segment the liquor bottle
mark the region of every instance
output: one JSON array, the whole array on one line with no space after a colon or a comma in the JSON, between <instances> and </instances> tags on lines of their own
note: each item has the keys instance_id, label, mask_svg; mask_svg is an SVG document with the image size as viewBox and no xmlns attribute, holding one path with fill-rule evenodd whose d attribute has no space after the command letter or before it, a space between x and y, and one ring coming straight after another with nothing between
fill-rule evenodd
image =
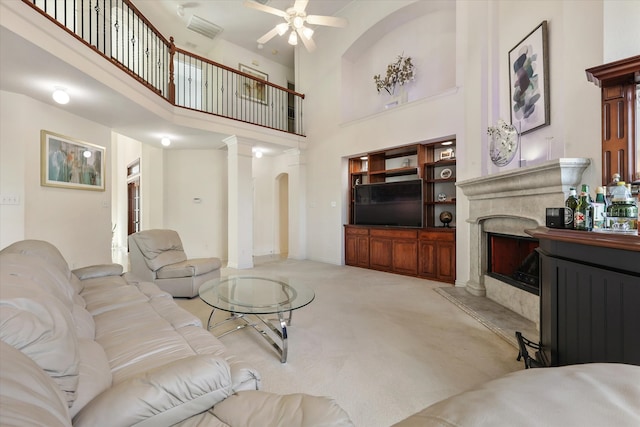
<instances>
[{"instance_id":1,"label":"liquor bottle","mask_svg":"<svg viewBox=\"0 0 640 427\"><path fill-rule=\"evenodd\" d=\"M593 229L602 229L604 226L604 219L607 206L605 195L605 191L603 187L597 187L596 194L596 199L593 205L594 212L593 221Z\"/></svg>"},{"instance_id":2,"label":"liquor bottle","mask_svg":"<svg viewBox=\"0 0 640 427\"><path fill-rule=\"evenodd\" d=\"M590 201L589 186L583 183L581 194L574 215L574 227L576 230L591 231L593 228L593 219L594 211L593 206Z\"/></svg>"},{"instance_id":3,"label":"liquor bottle","mask_svg":"<svg viewBox=\"0 0 640 427\"><path fill-rule=\"evenodd\" d=\"M568 197L565 202L565 228L572 229L574 228L574 216L575 212L578 202L576 190L575 188L570 188L570 193Z\"/></svg>"}]
</instances>

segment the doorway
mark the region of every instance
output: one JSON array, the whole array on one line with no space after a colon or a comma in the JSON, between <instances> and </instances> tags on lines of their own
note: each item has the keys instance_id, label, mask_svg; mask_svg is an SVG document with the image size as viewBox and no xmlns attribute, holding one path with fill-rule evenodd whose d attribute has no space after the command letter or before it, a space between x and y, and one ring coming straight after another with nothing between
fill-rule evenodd
<instances>
[{"instance_id":1,"label":"doorway","mask_svg":"<svg viewBox=\"0 0 640 427\"><path fill-rule=\"evenodd\" d=\"M127 198L128 202L127 213L127 236L140 231L141 206L140 193L140 159L138 159L127 166Z\"/></svg>"}]
</instances>

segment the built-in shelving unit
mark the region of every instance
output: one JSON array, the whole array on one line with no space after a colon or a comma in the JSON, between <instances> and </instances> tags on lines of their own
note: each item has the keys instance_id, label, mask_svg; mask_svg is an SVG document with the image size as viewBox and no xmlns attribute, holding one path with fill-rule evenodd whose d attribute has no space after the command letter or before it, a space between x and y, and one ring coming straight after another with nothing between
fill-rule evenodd
<instances>
[{"instance_id":1,"label":"built-in shelving unit","mask_svg":"<svg viewBox=\"0 0 640 427\"><path fill-rule=\"evenodd\" d=\"M349 220L345 232L345 264L428 278L453 283L455 278L456 171L455 138L443 138L438 140L387 149L349 159ZM354 225L355 187L360 184L379 183L419 179L423 181L424 225L422 229L383 226ZM441 222L442 212L450 212L451 222Z\"/></svg>"}]
</instances>

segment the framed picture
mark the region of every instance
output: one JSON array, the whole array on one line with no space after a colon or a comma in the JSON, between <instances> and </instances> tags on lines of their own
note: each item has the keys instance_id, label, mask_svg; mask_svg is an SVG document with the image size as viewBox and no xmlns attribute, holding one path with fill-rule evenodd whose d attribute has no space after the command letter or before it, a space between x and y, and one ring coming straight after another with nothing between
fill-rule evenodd
<instances>
[{"instance_id":1,"label":"framed picture","mask_svg":"<svg viewBox=\"0 0 640 427\"><path fill-rule=\"evenodd\" d=\"M267 105L267 86L262 82L242 76L238 76L238 90L242 98ZM259 71L242 64L239 64L239 70L244 73L261 80L268 81L268 75Z\"/></svg>"},{"instance_id":2,"label":"framed picture","mask_svg":"<svg viewBox=\"0 0 640 427\"><path fill-rule=\"evenodd\" d=\"M455 158L455 154L452 148L449 148L440 152L440 156L439 160L450 160L454 158Z\"/></svg>"},{"instance_id":3,"label":"framed picture","mask_svg":"<svg viewBox=\"0 0 640 427\"><path fill-rule=\"evenodd\" d=\"M86 190L105 191L105 148L48 131L42 129L41 134L41 185L46 186Z\"/></svg>"},{"instance_id":4,"label":"framed picture","mask_svg":"<svg viewBox=\"0 0 640 427\"><path fill-rule=\"evenodd\" d=\"M530 33L509 52L510 108L511 122L521 135L550 124L548 43L547 28L547 21L544 21Z\"/></svg>"}]
</instances>

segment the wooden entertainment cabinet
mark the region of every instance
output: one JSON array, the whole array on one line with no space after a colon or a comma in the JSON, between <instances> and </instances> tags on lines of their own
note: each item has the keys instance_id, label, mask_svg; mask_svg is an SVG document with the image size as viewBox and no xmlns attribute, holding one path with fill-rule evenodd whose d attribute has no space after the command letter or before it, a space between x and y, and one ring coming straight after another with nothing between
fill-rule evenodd
<instances>
[{"instance_id":1,"label":"wooden entertainment cabinet","mask_svg":"<svg viewBox=\"0 0 640 427\"><path fill-rule=\"evenodd\" d=\"M431 279L451 283L455 282L455 245L456 195L455 181L456 177L455 138L451 137L425 143L409 145L371 153L349 159L349 224L345 225L345 264L354 266ZM355 188L359 184L379 183L420 178L423 182L423 228L409 228L378 225L356 225L354 216ZM452 218L447 227L439 220L442 211L450 212Z\"/></svg>"}]
</instances>

